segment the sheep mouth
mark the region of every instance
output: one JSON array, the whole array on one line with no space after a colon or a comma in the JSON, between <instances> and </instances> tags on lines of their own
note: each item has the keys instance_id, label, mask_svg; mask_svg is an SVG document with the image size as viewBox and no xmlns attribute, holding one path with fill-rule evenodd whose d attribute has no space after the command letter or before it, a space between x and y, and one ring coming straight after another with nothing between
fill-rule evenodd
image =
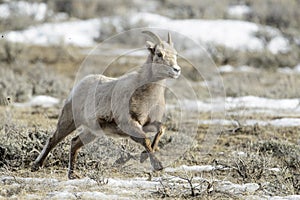
<instances>
[{"instance_id":1,"label":"sheep mouth","mask_svg":"<svg viewBox=\"0 0 300 200\"><path fill-rule=\"evenodd\" d=\"M180 76L181 72L179 71L180 72L175 72L169 73L170 78L176 79Z\"/></svg>"}]
</instances>

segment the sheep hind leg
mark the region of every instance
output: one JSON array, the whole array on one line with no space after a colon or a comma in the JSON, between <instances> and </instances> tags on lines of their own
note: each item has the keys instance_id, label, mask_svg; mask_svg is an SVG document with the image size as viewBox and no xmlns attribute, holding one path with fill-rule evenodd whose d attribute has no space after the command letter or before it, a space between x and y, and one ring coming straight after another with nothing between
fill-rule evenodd
<instances>
[{"instance_id":1,"label":"sheep hind leg","mask_svg":"<svg viewBox=\"0 0 300 200\"><path fill-rule=\"evenodd\" d=\"M158 122L156 122L152 125L154 125L158 131L157 132L151 145L151 146L153 150L153 152L158 151L159 149L158 145L160 140L162 136L165 132L165 128L166 128L165 126ZM147 151L143 151L141 154L140 159L140 163L143 163L148 157L148 155ZM146 126L145 131L148 131Z\"/></svg>"},{"instance_id":2,"label":"sheep hind leg","mask_svg":"<svg viewBox=\"0 0 300 200\"><path fill-rule=\"evenodd\" d=\"M55 132L49 137L43 149L37 158L34 162L31 168L31 172L37 171L43 164L47 156L52 149L61 141L68 135L73 132L76 128L70 109L69 110L67 105L63 109L61 116L59 118Z\"/></svg>"},{"instance_id":3,"label":"sheep hind leg","mask_svg":"<svg viewBox=\"0 0 300 200\"><path fill-rule=\"evenodd\" d=\"M77 179L81 177L75 173L74 170L75 165L77 158L78 152L81 147L93 141L96 137L96 136L86 129L83 129L83 130L78 136L74 137L71 141L71 147L69 157L68 177L70 179Z\"/></svg>"}]
</instances>

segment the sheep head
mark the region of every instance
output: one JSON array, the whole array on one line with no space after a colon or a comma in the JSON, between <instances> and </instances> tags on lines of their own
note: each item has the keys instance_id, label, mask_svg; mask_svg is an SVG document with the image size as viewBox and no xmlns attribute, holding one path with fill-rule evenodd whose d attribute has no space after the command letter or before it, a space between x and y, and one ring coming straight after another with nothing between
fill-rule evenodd
<instances>
[{"instance_id":1,"label":"sheep head","mask_svg":"<svg viewBox=\"0 0 300 200\"><path fill-rule=\"evenodd\" d=\"M150 31L143 31L142 33L146 34L146 35L150 36L153 41L154 42L148 41L146 42L146 46L150 53L151 62L155 64L156 65L152 65L152 71L154 75L156 75L161 78L177 78L180 76L181 70L177 63L177 52L174 47L171 37L170 33L168 33L168 40L166 41L161 40L161 38L156 34Z\"/></svg>"}]
</instances>

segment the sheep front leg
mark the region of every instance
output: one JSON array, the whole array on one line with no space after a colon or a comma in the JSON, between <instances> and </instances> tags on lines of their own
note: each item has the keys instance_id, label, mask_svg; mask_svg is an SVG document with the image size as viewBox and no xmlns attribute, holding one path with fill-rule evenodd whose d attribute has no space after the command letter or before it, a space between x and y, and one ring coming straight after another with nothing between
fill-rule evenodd
<instances>
[{"instance_id":1,"label":"sheep front leg","mask_svg":"<svg viewBox=\"0 0 300 200\"><path fill-rule=\"evenodd\" d=\"M141 129L143 128L137 123L135 122L131 122L128 124L124 124L120 126L120 128L130 135L131 139L140 144L144 147L147 153L150 158L150 161L152 166L156 171L164 169L163 168L162 164L159 160L154 154L154 152L152 146L151 141L148 137L147 139L145 132Z\"/></svg>"},{"instance_id":2,"label":"sheep front leg","mask_svg":"<svg viewBox=\"0 0 300 200\"><path fill-rule=\"evenodd\" d=\"M167 128L160 122L155 121L155 122L152 123L142 128L146 132L157 132L151 145L152 148L154 152L159 150L159 149L158 145L160 140L162 136L165 132L165 128ZM143 151L141 154L140 158L140 162L143 163L148 157L148 155L146 151Z\"/></svg>"},{"instance_id":3,"label":"sheep front leg","mask_svg":"<svg viewBox=\"0 0 300 200\"><path fill-rule=\"evenodd\" d=\"M151 164L155 171L158 171L163 169L162 163L159 160L154 154L154 152L151 146L151 140L148 138L143 138L135 137L131 136L132 139L138 143L142 144L145 148L147 153L150 158L150 160Z\"/></svg>"}]
</instances>

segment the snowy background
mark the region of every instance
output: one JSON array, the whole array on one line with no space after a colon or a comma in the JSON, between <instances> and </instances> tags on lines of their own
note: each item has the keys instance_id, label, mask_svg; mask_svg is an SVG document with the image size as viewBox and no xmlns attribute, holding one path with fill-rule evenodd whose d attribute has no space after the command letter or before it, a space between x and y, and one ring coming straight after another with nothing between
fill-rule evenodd
<instances>
[{"instance_id":1,"label":"snowy background","mask_svg":"<svg viewBox=\"0 0 300 200\"><path fill-rule=\"evenodd\" d=\"M230 199L300 199L300 138L298 133L300 124L300 20L299 1L289 0L284 1L276 0L201 0L122 1L38 0L22 1L0 0L0 135L3 139L0 143L0 198L48 199L116 199L199 198L214 199L224 197ZM85 178L77 180L66 180L67 142L60 146L51 154L46 168L38 173L30 173L30 164L41 149L43 143L55 126L60 107L73 85L79 73L85 74L102 72L107 63L113 58L118 57L110 67L105 70L106 75L119 76L144 62L146 51L136 51L124 57L123 54L137 47L143 48L146 37L131 35L101 49L94 49L99 44L104 43L110 37L128 30L147 27L165 29L175 33L173 39L175 45L185 57L198 58L201 62L200 72L180 57L178 61L182 66L184 79L179 79L177 84L171 81L170 85L184 95L179 101L168 94L166 123L170 126L165 141L165 150L178 139L178 115L189 116L183 123L188 126L195 125L198 129L195 141L181 158L173 162L160 173L140 171L134 174L134 167L138 162L133 159L123 166L113 168L112 164L126 150L139 154L139 150L126 141L108 141L106 149L99 151L101 155L107 153L106 157L101 161L90 158L91 149L85 148L79 159L79 167ZM220 130L221 134L208 155L202 155L209 129ZM197 99L185 94L187 84L195 92ZM196 51L192 42L199 44L205 53ZM216 95L210 90L223 90ZM88 66L85 70L79 67Z\"/></svg>"}]
</instances>

